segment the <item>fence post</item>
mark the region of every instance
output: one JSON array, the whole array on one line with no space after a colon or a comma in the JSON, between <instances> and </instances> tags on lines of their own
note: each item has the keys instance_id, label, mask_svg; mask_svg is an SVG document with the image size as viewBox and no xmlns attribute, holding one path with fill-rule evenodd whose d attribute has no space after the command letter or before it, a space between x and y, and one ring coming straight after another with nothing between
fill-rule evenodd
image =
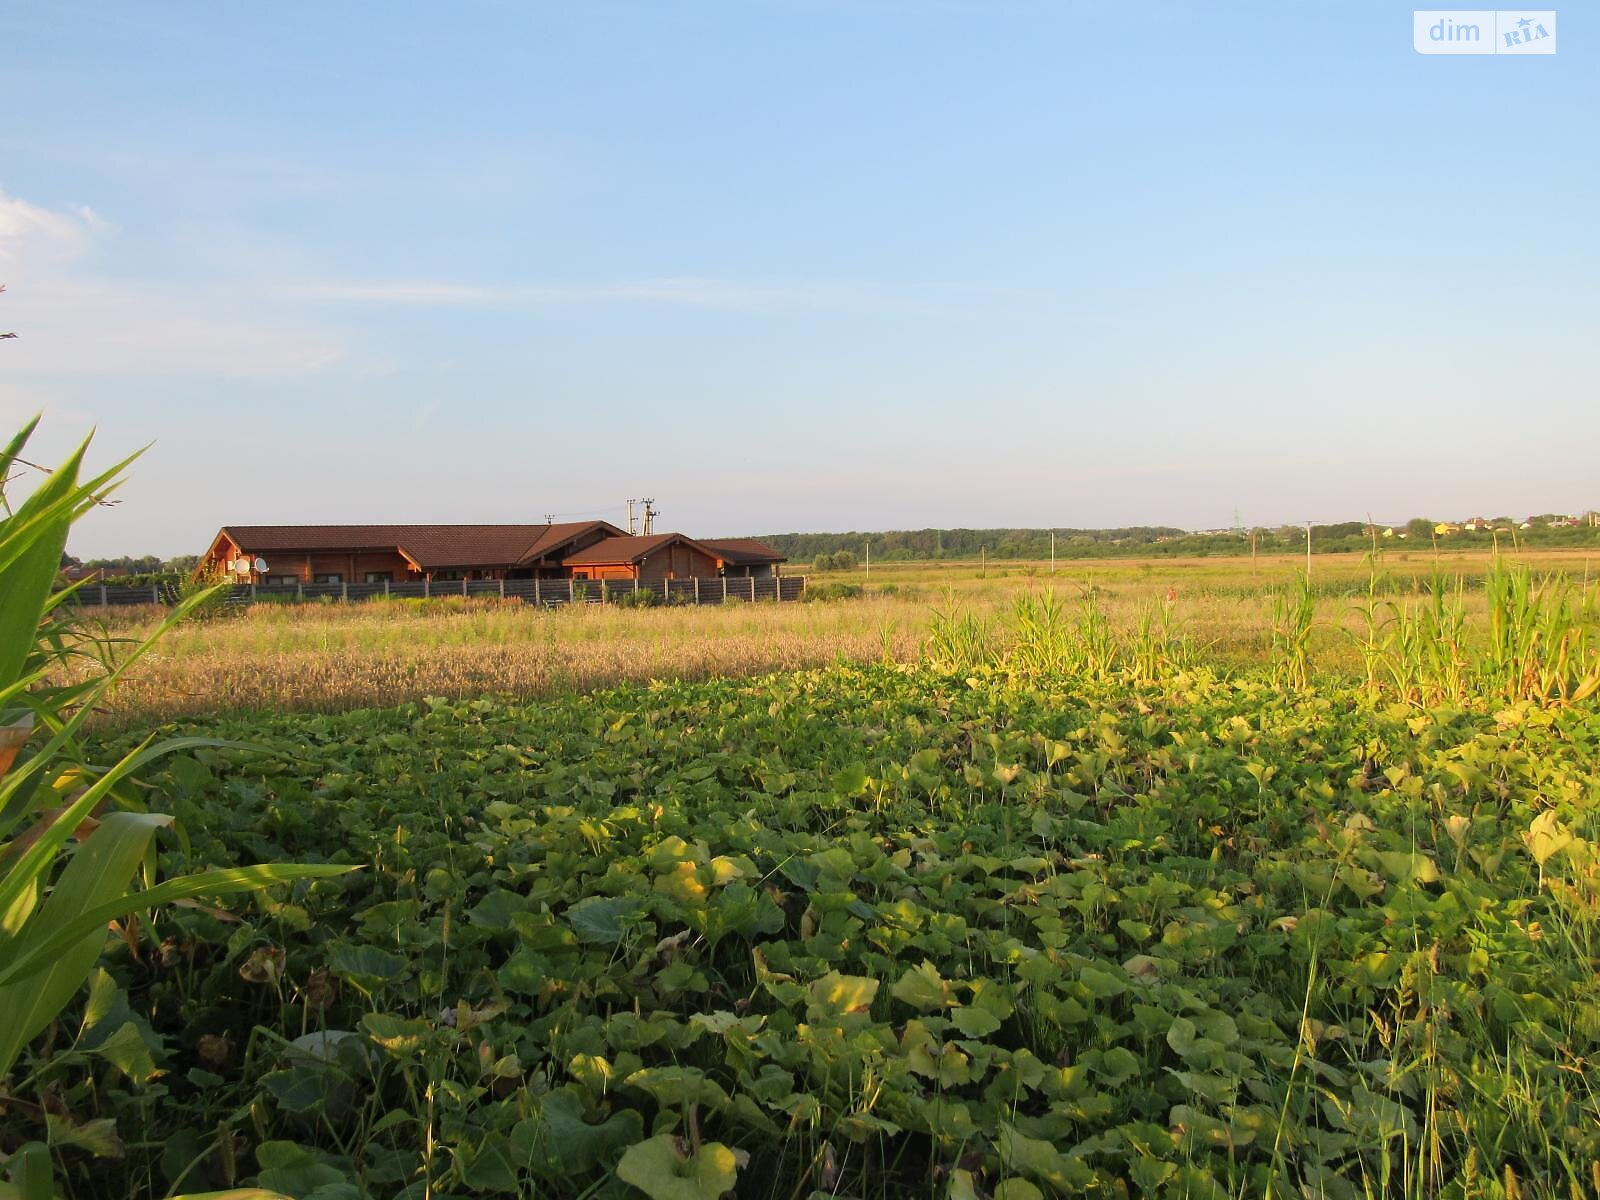
<instances>
[{"instance_id":1,"label":"fence post","mask_svg":"<svg viewBox=\"0 0 1600 1200\"><path fill-rule=\"evenodd\" d=\"M461 584L461 590L463 598L467 597L468 593L467 579L464 572Z\"/></svg>"},{"instance_id":2,"label":"fence post","mask_svg":"<svg viewBox=\"0 0 1600 1200\"><path fill-rule=\"evenodd\" d=\"M257 585L253 582L250 586L250 598L253 604L257 597Z\"/></svg>"},{"instance_id":3,"label":"fence post","mask_svg":"<svg viewBox=\"0 0 1600 1200\"><path fill-rule=\"evenodd\" d=\"M569 594L568 599L569 605L575 601L575 582L573 578L569 576L568 581L568 590Z\"/></svg>"},{"instance_id":4,"label":"fence post","mask_svg":"<svg viewBox=\"0 0 1600 1200\"><path fill-rule=\"evenodd\" d=\"M756 578L752 575L747 577L749 582L750 602L754 603L756 599Z\"/></svg>"},{"instance_id":5,"label":"fence post","mask_svg":"<svg viewBox=\"0 0 1600 1200\"><path fill-rule=\"evenodd\" d=\"M700 602L700 577L695 575L693 584L694 592L694 601L697 606Z\"/></svg>"},{"instance_id":6,"label":"fence post","mask_svg":"<svg viewBox=\"0 0 1600 1200\"><path fill-rule=\"evenodd\" d=\"M383 583L383 594L386 599L390 596L390 583L386 579Z\"/></svg>"},{"instance_id":7,"label":"fence post","mask_svg":"<svg viewBox=\"0 0 1600 1200\"><path fill-rule=\"evenodd\" d=\"M728 587L727 578L725 575L721 577L721 586L722 590L721 601L725 604L728 597Z\"/></svg>"},{"instance_id":8,"label":"fence post","mask_svg":"<svg viewBox=\"0 0 1600 1200\"><path fill-rule=\"evenodd\" d=\"M103 583L99 585L100 603L101 608L108 607L108 594L107 585Z\"/></svg>"},{"instance_id":9,"label":"fence post","mask_svg":"<svg viewBox=\"0 0 1600 1200\"><path fill-rule=\"evenodd\" d=\"M152 603L160 605L159 586L155 584L151 584L152 599Z\"/></svg>"},{"instance_id":10,"label":"fence post","mask_svg":"<svg viewBox=\"0 0 1600 1200\"><path fill-rule=\"evenodd\" d=\"M503 575L499 580L499 592L501 600L505 598L505 579Z\"/></svg>"},{"instance_id":11,"label":"fence post","mask_svg":"<svg viewBox=\"0 0 1600 1200\"><path fill-rule=\"evenodd\" d=\"M428 599L431 595L430 577L425 576L423 581L424 585L424 589L423 598Z\"/></svg>"},{"instance_id":12,"label":"fence post","mask_svg":"<svg viewBox=\"0 0 1600 1200\"><path fill-rule=\"evenodd\" d=\"M341 586L341 598L343 602L348 603L349 597L349 585L348 581L342 581Z\"/></svg>"}]
</instances>

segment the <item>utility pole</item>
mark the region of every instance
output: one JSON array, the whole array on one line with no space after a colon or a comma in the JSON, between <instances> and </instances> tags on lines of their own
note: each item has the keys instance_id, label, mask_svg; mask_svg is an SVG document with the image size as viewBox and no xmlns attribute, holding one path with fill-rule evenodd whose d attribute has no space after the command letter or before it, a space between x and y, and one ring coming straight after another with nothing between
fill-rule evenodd
<instances>
[{"instance_id":1,"label":"utility pole","mask_svg":"<svg viewBox=\"0 0 1600 1200\"><path fill-rule=\"evenodd\" d=\"M870 584L870 539L865 542L865 581Z\"/></svg>"},{"instance_id":2,"label":"utility pole","mask_svg":"<svg viewBox=\"0 0 1600 1200\"><path fill-rule=\"evenodd\" d=\"M628 516L627 525L628 533L631 537L637 533L635 514L635 507L637 500L633 498L629 498L626 502L628 507Z\"/></svg>"},{"instance_id":3,"label":"utility pole","mask_svg":"<svg viewBox=\"0 0 1600 1200\"><path fill-rule=\"evenodd\" d=\"M547 524L553 524L553 519L555 514L551 513L545 513L545 517Z\"/></svg>"},{"instance_id":4,"label":"utility pole","mask_svg":"<svg viewBox=\"0 0 1600 1200\"><path fill-rule=\"evenodd\" d=\"M986 578L986 545L980 544L980 578Z\"/></svg>"},{"instance_id":5,"label":"utility pole","mask_svg":"<svg viewBox=\"0 0 1600 1200\"><path fill-rule=\"evenodd\" d=\"M1306 571L1308 578L1311 571L1312 551L1312 524L1309 520L1306 524Z\"/></svg>"},{"instance_id":6,"label":"utility pole","mask_svg":"<svg viewBox=\"0 0 1600 1200\"><path fill-rule=\"evenodd\" d=\"M1056 572L1056 534L1052 529L1050 537L1050 572L1053 576Z\"/></svg>"},{"instance_id":7,"label":"utility pole","mask_svg":"<svg viewBox=\"0 0 1600 1200\"><path fill-rule=\"evenodd\" d=\"M644 504L643 519L643 536L650 536L653 528L653 519L660 515L658 511L653 509L653 498L645 498L640 501Z\"/></svg>"}]
</instances>

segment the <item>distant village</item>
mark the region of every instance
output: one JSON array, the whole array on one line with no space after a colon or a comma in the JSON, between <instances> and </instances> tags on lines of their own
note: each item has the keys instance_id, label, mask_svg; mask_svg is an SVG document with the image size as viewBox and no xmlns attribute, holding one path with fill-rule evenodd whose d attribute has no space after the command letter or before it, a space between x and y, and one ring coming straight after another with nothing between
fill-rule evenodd
<instances>
[{"instance_id":1,"label":"distant village","mask_svg":"<svg viewBox=\"0 0 1600 1200\"><path fill-rule=\"evenodd\" d=\"M1310 524L1310 528L1348 533L1354 525L1364 536L1406 541L1412 538L1440 538L1467 533L1498 533L1511 534L1540 529L1600 528L1600 511L1591 510L1580 515L1542 514L1519 521L1511 517L1486 518L1479 516L1456 522L1419 518L1403 524L1391 525L1368 524L1364 522L1335 525ZM1239 526L1195 530L1185 534L1160 536L1155 541L1166 542L1187 536L1215 537L1230 536L1248 537L1250 532ZM1301 527L1284 525L1275 532L1293 535Z\"/></svg>"}]
</instances>

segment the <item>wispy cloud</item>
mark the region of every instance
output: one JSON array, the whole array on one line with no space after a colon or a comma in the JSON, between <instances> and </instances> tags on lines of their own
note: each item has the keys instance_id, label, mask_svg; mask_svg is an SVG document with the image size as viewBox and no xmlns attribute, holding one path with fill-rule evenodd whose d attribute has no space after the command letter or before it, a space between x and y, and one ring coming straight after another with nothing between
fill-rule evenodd
<instances>
[{"instance_id":1,"label":"wispy cloud","mask_svg":"<svg viewBox=\"0 0 1600 1200\"><path fill-rule=\"evenodd\" d=\"M26 257L49 258L53 259L77 257L87 250L94 235L107 227L107 223L87 205L73 205L61 210L53 210L12 196L0 188L0 262L14 263Z\"/></svg>"},{"instance_id":2,"label":"wispy cloud","mask_svg":"<svg viewBox=\"0 0 1600 1200\"><path fill-rule=\"evenodd\" d=\"M816 309L891 311L932 315L954 311L958 294L975 292L932 285L914 288L848 280L753 281L703 276L663 276L599 282L554 282L487 284L418 280L369 281L331 280L292 285L288 293L297 298L345 303L427 307L523 307L618 304L671 305L737 311Z\"/></svg>"},{"instance_id":3,"label":"wispy cloud","mask_svg":"<svg viewBox=\"0 0 1600 1200\"><path fill-rule=\"evenodd\" d=\"M18 339L5 343L7 371L55 375L205 375L236 378L301 374L320 370L341 356L341 345L329 334L264 307L244 280L213 280L187 287L163 281L143 283L103 273L100 239L114 227L86 204L53 210L0 190L0 262L7 285L5 327L17 331Z\"/></svg>"}]
</instances>

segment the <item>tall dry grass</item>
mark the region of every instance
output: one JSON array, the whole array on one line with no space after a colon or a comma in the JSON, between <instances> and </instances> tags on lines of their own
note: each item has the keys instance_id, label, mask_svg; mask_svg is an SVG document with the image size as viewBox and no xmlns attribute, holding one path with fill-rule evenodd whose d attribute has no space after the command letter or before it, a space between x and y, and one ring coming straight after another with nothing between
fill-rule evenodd
<instances>
[{"instance_id":1,"label":"tall dry grass","mask_svg":"<svg viewBox=\"0 0 1600 1200\"><path fill-rule=\"evenodd\" d=\"M1272 603L1295 578L1289 562L1252 566L1248 560L1104 563L1057 573L951 567L946 564L897 565L892 574L875 569L867 595L833 602L646 609L592 606L546 610L500 599L257 607L181 627L117 689L101 719L114 724L204 713L265 709L323 711L394 704L424 696L508 695L523 698L630 682L747 675L847 661L910 660L958 618L972 657L1018 615L1052 629L1070 617L1093 637L1119 636L1168 656L1180 638L1184 653L1225 670L1270 663L1287 627ZM1308 588L1294 589L1296 653L1307 671L1372 675L1372 567L1352 555L1350 562L1321 560ZM1468 563L1455 599L1470 627L1490 628L1483 564ZM102 615L106 639L134 636L154 622L158 610L113 610ZM1385 597L1429 596L1421 563L1385 574ZM1578 582L1586 562L1552 558L1549 566ZM1037 599L1053 587L1059 611ZM1385 636L1407 632L1391 623Z\"/></svg>"}]
</instances>

